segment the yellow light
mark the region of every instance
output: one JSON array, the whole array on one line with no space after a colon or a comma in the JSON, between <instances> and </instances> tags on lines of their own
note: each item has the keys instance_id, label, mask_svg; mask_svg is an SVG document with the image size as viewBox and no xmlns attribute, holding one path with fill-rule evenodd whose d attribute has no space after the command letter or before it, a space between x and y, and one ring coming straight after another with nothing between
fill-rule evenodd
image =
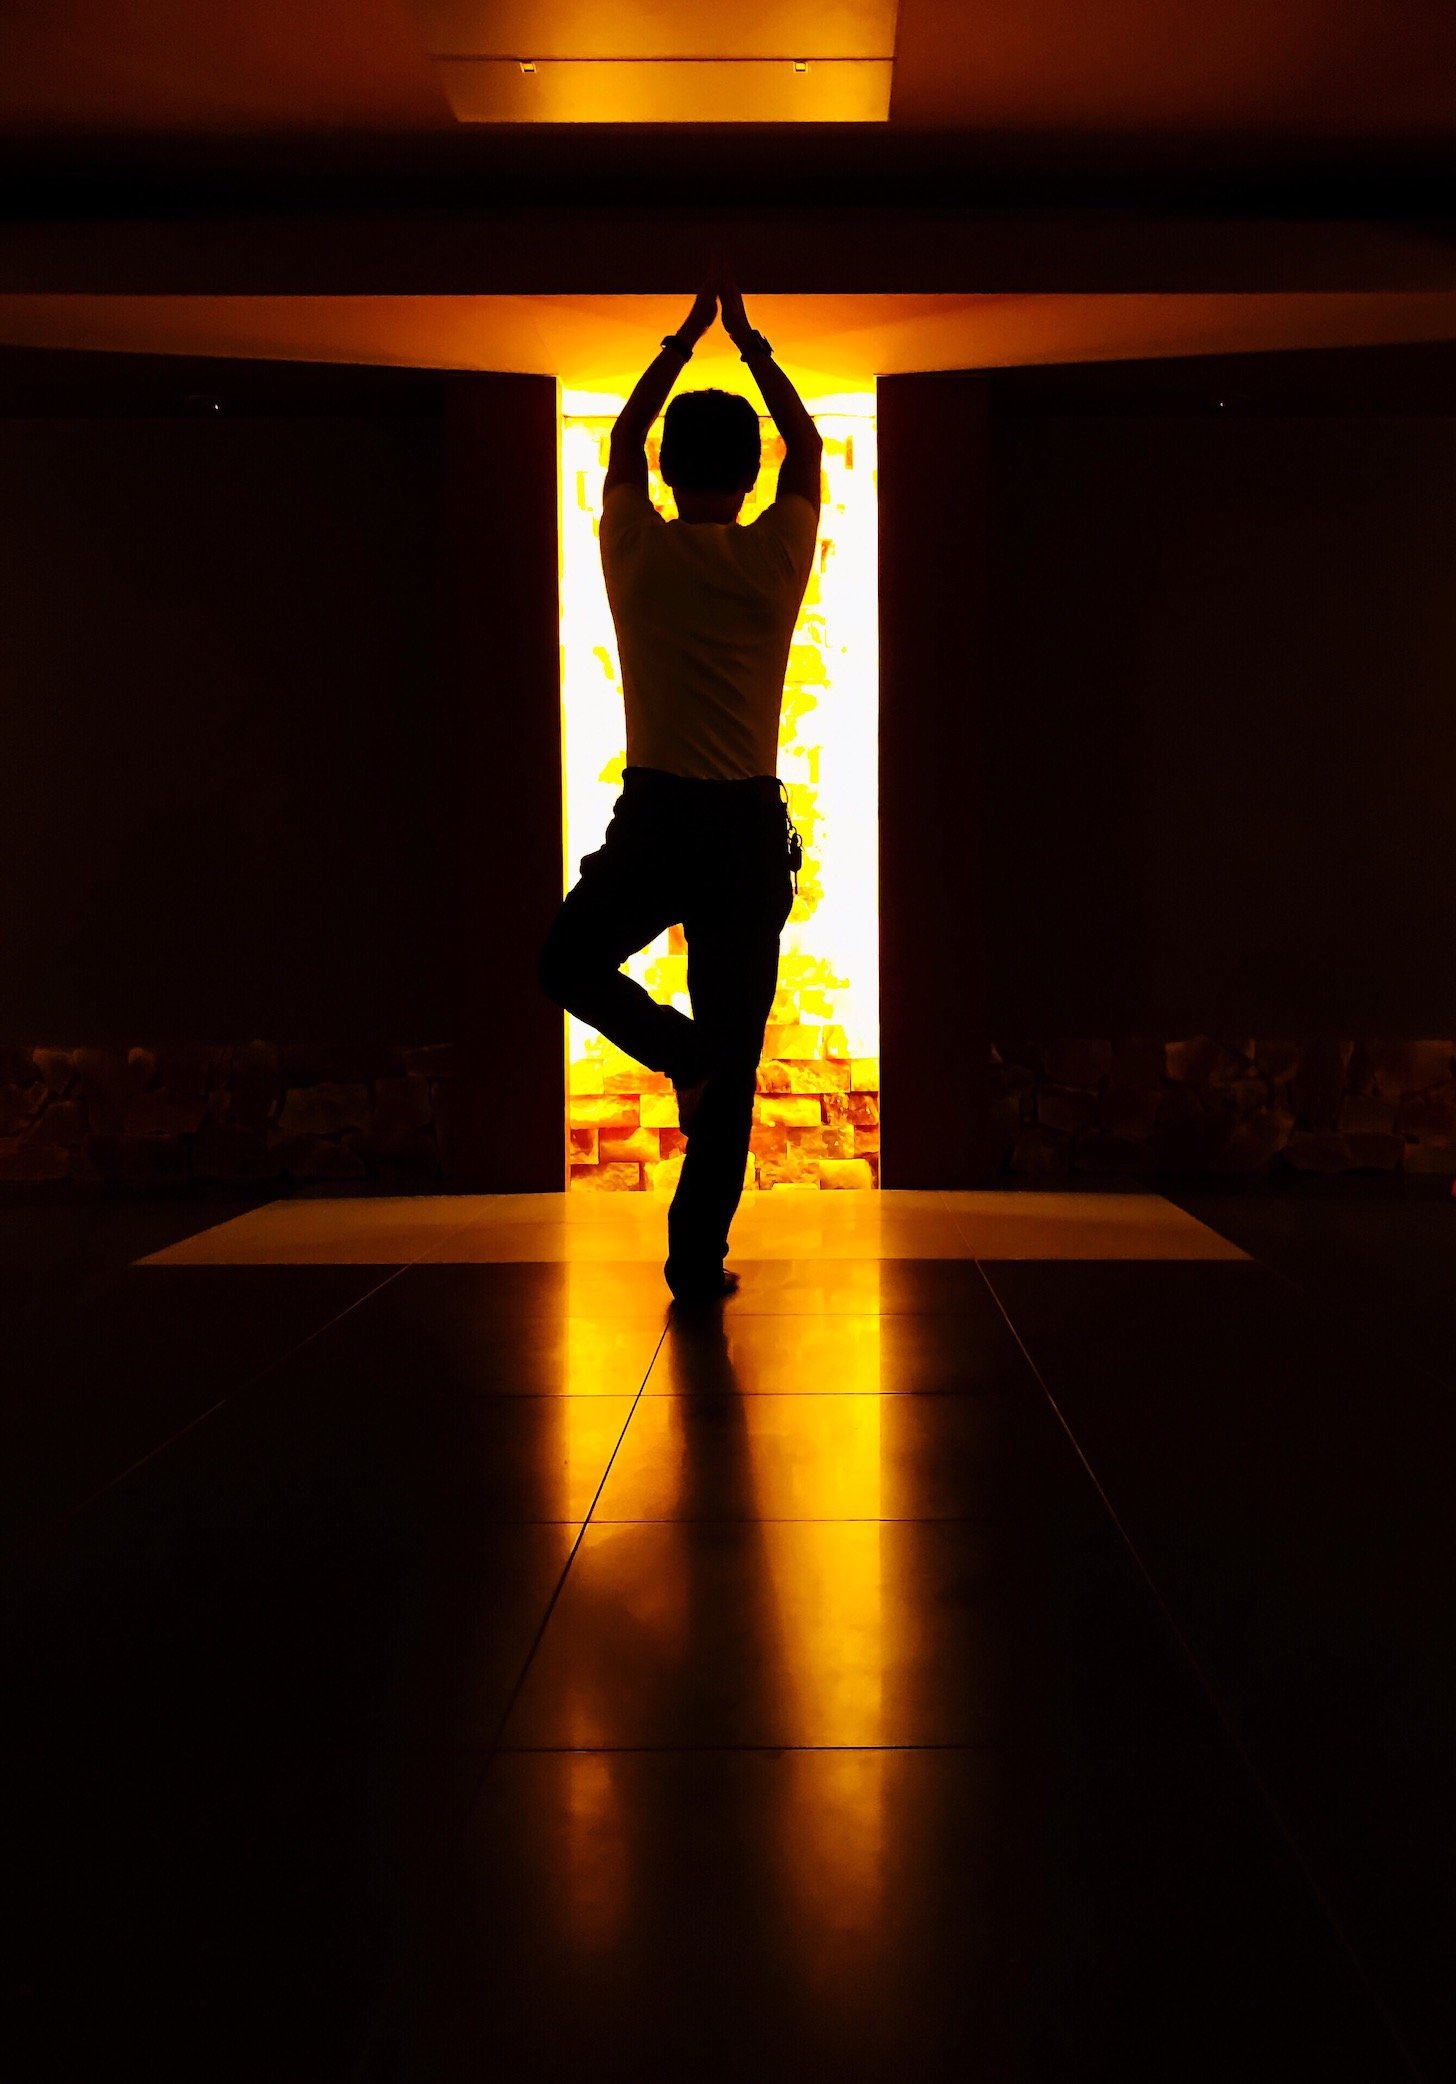
<instances>
[{"instance_id":1,"label":"yellow light","mask_svg":"<svg viewBox=\"0 0 1456 2084\"><path fill-rule=\"evenodd\" d=\"M818 555L793 636L781 721L778 765L805 848L797 896L783 934L777 993L765 1041L747 1186L769 1189L874 1186L878 1184L877 597L876 422L872 392L808 401L824 440L824 489ZM598 531L609 431L622 400L597 394L566 394L561 443L561 618L566 888L575 881L582 856L601 845L625 765L625 726L615 637L601 574ZM670 1085L568 1016L570 1178L574 1188L669 1192L676 1186L682 1147ZM674 927L622 966L659 998L690 1012L682 932ZM764 470L742 513L746 523L773 497L781 442L765 420ZM657 470L660 422L648 438L649 494L669 517L676 511Z\"/></svg>"}]
</instances>

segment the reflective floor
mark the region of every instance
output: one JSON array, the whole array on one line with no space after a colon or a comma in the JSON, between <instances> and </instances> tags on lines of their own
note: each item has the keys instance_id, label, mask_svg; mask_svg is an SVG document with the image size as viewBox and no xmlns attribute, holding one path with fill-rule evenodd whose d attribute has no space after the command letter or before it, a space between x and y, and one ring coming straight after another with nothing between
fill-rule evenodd
<instances>
[{"instance_id":1,"label":"reflective floor","mask_svg":"<svg viewBox=\"0 0 1456 2084\"><path fill-rule=\"evenodd\" d=\"M733 1235L741 1291L715 1312L667 1309L660 1204L559 1197L304 1198L257 1207L7 1210L6 1571L10 1907L1 2078L26 2079L617 2079L1372 2080L1449 2074L1451 1418L1456 1356L1429 1336L1456 1267L1456 1212L1392 1195L1365 1205L1366 1255L1351 1202L1294 1201L1275 1218L1237 1200L1094 1192L749 1198ZM1315 1279L1323 1223L1362 1282ZM1375 1309L1380 1267L1401 1263L1400 1308Z\"/></svg>"}]
</instances>

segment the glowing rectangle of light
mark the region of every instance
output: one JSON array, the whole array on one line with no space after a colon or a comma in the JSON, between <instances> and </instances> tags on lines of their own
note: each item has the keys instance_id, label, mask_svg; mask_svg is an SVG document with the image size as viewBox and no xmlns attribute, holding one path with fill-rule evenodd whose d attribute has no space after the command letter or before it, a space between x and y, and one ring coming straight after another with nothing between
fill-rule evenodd
<instances>
[{"instance_id":1,"label":"glowing rectangle of light","mask_svg":"<svg viewBox=\"0 0 1456 2084\"><path fill-rule=\"evenodd\" d=\"M449 56L433 60L456 119L472 123L752 123L887 122L893 65L891 59L811 58L805 72L796 72L791 58L739 59L535 59L528 74L516 58Z\"/></svg>"},{"instance_id":2,"label":"glowing rectangle of light","mask_svg":"<svg viewBox=\"0 0 1456 2084\"><path fill-rule=\"evenodd\" d=\"M872 392L808 402L824 439L824 481L818 556L794 633L781 721L778 766L806 844L800 891L781 938L780 987L803 1007L790 1017L800 1028L825 1028L823 1056L849 1057L858 1071L878 1060L878 837L877 832L878 540L875 407ZM575 882L582 857L601 845L620 787L625 758L625 726L616 640L601 571L598 531L608 438L617 400L566 391L561 436L562 664L565 888ZM623 964L627 975L689 1014L682 953L673 953L666 933ZM770 421L763 421L765 465L741 515L745 524L773 498L780 443ZM590 1029L568 1015L568 1059L576 1071L602 1058L603 1045ZM650 493L660 512L676 511L656 468L660 421L648 442Z\"/></svg>"}]
</instances>

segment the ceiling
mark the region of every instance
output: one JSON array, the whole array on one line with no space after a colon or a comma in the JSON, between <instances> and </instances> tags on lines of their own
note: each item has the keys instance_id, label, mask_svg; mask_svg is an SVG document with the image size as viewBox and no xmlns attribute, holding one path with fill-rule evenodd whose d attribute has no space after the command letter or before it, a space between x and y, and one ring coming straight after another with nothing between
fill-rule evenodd
<instances>
[{"instance_id":1,"label":"ceiling","mask_svg":"<svg viewBox=\"0 0 1456 2084\"><path fill-rule=\"evenodd\" d=\"M1456 339L1456 291L1396 295L1375 293L1231 295L767 296L753 299L751 317L773 339L779 359L809 396L865 387L875 376L900 372ZM0 341L7 345L531 372L559 375L570 386L625 394L666 331L685 316L685 301L656 296L257 297L0 295ZM717 329L693 356L692 382L741 387L744 371Z\"/></svg>"},{"instance_id":2,"label":"ceiling","mask_svg":"<svg viewBox=\"0 0 1456 2084\"><path fill-rule=\"evenodd\" d=\"M622 389L681 309L677 298L607 294L230 295L228 290L589 288L608 291L676 280L713 214L750 209L757 238L731 242L746 290L760 279L876 292L758 297L752 312L806 386L830 392L890 371L1456 338L1450 270L1405 279L1274 266L1244 294L1173 294L1238 287L1236 249L1211 246L1205 271L1155 263L1123 284L1076 262L1096 247L1091 207L1113 184L1136 224L1177 192L1194 211L1240 207L1249 240L1286 182L1306 180L1302 252L1318 252L1321 209L1363 234L1389 181L1405 200L1383 229L1456 254L1439 202L1456 196L1456 0L791 0L616 0L161 0L5 0L0 33L0 343L550 371L583 388ZM1067 269L1015 280L1016 197L1052 202L1080 223ZM594 271L590 250L565 251L542 210L594 206L606 228L593 247L631 245ZM814 210L840 213L835 238L874 256L860 269L815 255ZM470 210L495 218L472 272L457 261ZM424 255L416 269L334 260L343 249ZM694 367L724 382L738 365L706 352ZM966 257L987 227L1000 262ZM979 294L904 294L922 281ZM949 230L937 213L951 206L970 214Z\"/></svg>"},{"instance_id":3,"label":"ceiling","mask_svg":"<svg viewBox=\"0 0 1456 2084\"><path fill-rule=\"evenodd\" d=\"M689 122L751 117L753 95L725 119L721 103L733 65L774 61L784 72L777 106L810 123L825 111L795 112L794 96L812 99L834 68L869 67L884 108L846 107L856 121L907 130L1093 144L1132 140L1177 153L1215 144L1226 162L1252 166L1299 146L1361 145L1449 154L1456 139L1456 7L1444 0L914 0L728 0L701 10L659 0L433 0L38 0L9 0L0 15L0 129L9 139L204 138L436 133L455 129L458 113L488 115L487 128L560 118L575 93L574 116L653 120L655 70L677 66L679 78L655 120L672 122L671 150L691 158ZM572 62L596 64L598 85L575 90L552 82ZM470 91L465 76L493 65L516 71ZM681 67L701 64L699 97L683 89ZM601 87L603 59L634 82ZM794 78L794 58L809 60L809 74ZM537 63L535 78L520 75L521 59Z\"/></svg>"}]
</instances>

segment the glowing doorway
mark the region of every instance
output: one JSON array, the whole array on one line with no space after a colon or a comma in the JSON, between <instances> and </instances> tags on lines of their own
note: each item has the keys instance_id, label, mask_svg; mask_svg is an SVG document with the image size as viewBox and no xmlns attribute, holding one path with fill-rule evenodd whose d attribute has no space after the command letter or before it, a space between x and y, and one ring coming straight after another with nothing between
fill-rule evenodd
<instances>
[{"instance_id":1,"label":"glowing doorway","mask_svg":"<svg viewBox=\"0 0 1456 2084\"><path fill-rule=\"evenodd\" d=\"M877 784L877 475L875 399L870 393L807 401L824 438L824 490L817 558L793 637L782 711L778 766L805 849L795 902L782 936L778 987L761 1059L746 1188L768 1190L874 1189L879 1179ZM581 857L601 844L625 765L625 727L614 631L603 584L597 537L610 431L621 399L566 391L561 432L561 614L566 888L574 882ZM671 1085L567 1015L569 1179L573 1191L673 1191L684 1149ZM684 938L675 926L623 966L656 996L689 1012ZM764 469L742 512L746 522L773 496L783 444L764 420ZM647 444L650 497L669 518L676 510L658 471L659 421Z\"/></svg>"}]
</instances>

